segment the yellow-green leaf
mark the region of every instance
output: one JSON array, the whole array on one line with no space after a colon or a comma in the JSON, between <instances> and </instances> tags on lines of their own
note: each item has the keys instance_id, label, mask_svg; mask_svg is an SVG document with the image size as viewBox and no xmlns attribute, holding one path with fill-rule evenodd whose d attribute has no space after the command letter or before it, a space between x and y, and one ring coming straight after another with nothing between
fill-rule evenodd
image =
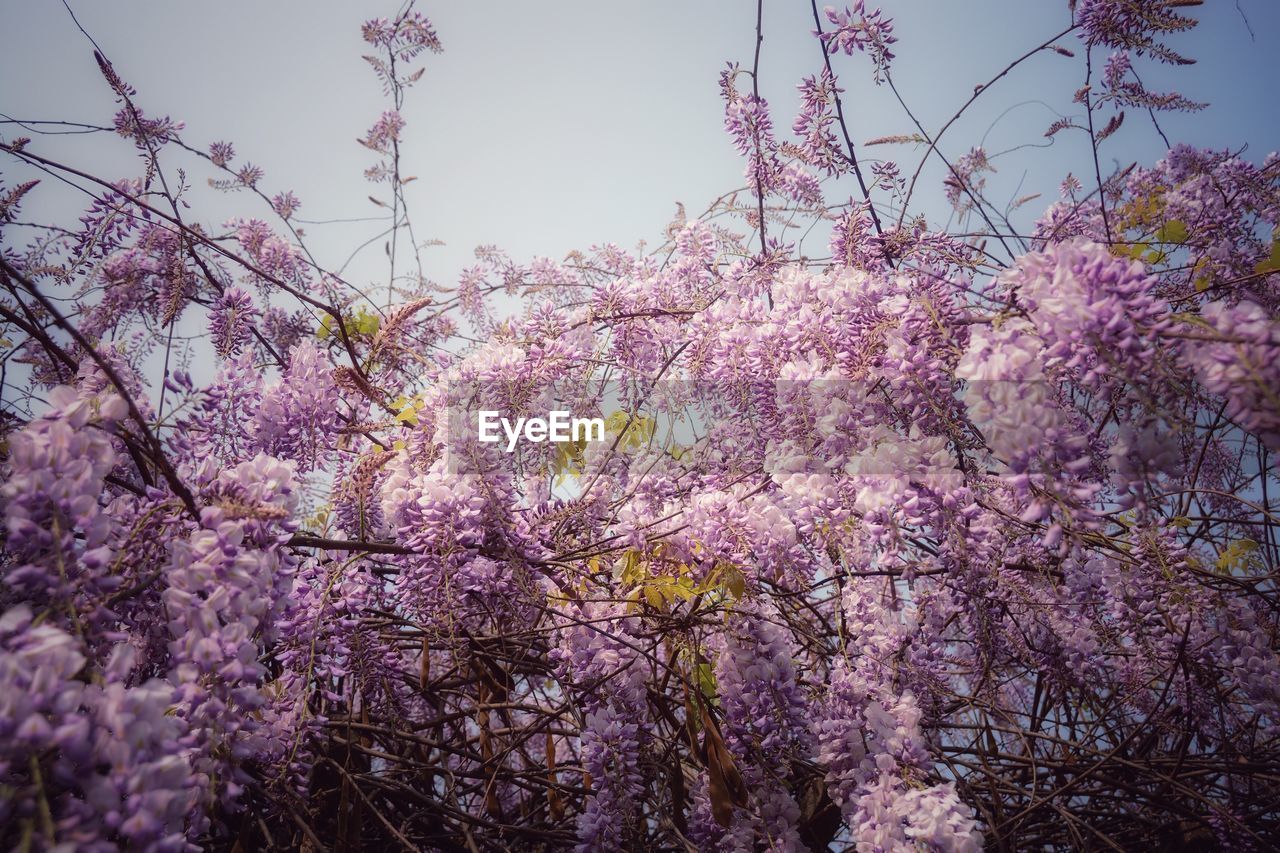
<instances>
[{"instance_id":1,"label":"yellow-green leaf","mask_svg":"<svg viewBox=\"0 0 1280 853\"><path fill-rule=\"evenodd\" d=\"M1160 242L1182 244L1186 243L1189 237L1189 233L1186 223L1179 220L1171 220L1163 225L1158 231L1155 238Z\"/></svg>"},{"instance_id":2,"label":"yellow-green leaf","mask_svg":"<svg viewBox=\"0 0 1280 853\"><path fill-rule=\"evenodd\" d=\"M717 680L712 666L708 663L702 663L697 666L696 674L699 687L704 696L710 699L715 699L718 688Z\"/></svg>"},{"instance_id":3,"label":"yellow-green leaf","mask_svg":"<svg viewBox=\"0 0 1280 853\"><path fill-rule=\"evenodd\" d=\"M1276 240L1272 242L1270 257L1255 266L1255 272L1259 274L1265 274L1280 271L1280 240Z\"/></svg>"},{"instance_id":4,"label":"yellow-green leaf","mask_svg":"<svg viewBox=\"0 0 1280 853\"><path fill-rule=\"evenodd\" d=\"M1258 548L1258 543L1249 539L1240 539L1232 542L1224 549L1220 553L1216 564L1219 571L1224 573L1243 568L1250 562L1251 557Z\"/></svg>"}]
</instances>

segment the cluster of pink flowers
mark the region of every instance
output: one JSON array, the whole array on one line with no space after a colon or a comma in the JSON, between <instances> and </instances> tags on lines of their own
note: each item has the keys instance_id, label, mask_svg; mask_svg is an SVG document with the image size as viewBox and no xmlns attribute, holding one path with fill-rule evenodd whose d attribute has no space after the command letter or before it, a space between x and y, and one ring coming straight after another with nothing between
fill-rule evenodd
<instances>
[{"instance_id":1,"label":"cluster of pink flowers","mask_svg":"<svg viewBox=\"0 0 1280 853\"><path fill-rule=\"evenodd\" d=\"M843 52L850 55L856 51L869 54L874 64L876 82L880 83L894 57L889 47L898 41L893 34L893 20L884 17L880 9L866 11L865 0L857 0L852 8L839 11L831 7L824 9L827 20L837 28L822 34L821 38L829 53Z\"/></svg>"},{"instance_id":2,"label":"cluster of pink flowers","mask_svg":"<svg viewBox=\"0 0 1280 853\"><path fill-rule=\"evenodd\" d=\"M224 358L236 356L251 341L254 324L258 314L251 295L240 288L232 286L225 291L215 304L215 309L210 319L210 330L211 342L218 355Z\"/></svg>"},{"instance_id":3,"label":"cluster of pink flowers","mask_svg":"<svg viewBox=\"0 0 1280 853\"><path fill-rule=\"evenodd\" d=\"M378 120L370 129L361 143L372 150L385 154L390 154L393 144L398 140L405 123L400 114L392 109L384 112Z\"/></svg>"},{"instance_id":4,"label":"cluster of pink flowers","mask_svg":"<svg viewBox=\"0 0 1280 853\"><path fill-rule=\"evenodd\" d=\"M320 269L292 222L300 203L222 143L185 149L255 209L218 227L199 222L160 182L180 124L142 119L136 92L101 64L124 110L117 128L148 161L141 177L104 185L79 223L22 244L7 240L26 190L6 196L0 320L14 370L6 373L0 513L0 844L21 849L166 850L258 848L856 850L1064 849L1073 845L1263 848L1280 836L1274 768L1280 761L1280 642L1275 455L1280 452L1280 164L1181 146L1088 188L1072 176L1030 233L1000 228L983 186L997 156L971 147L936 190L966 221L949 234L909 204L908 169L864 162L842 126L840 54L868 53L883 80L895 45L893 22L859 3L827 15L790 137L736 64L721 75L725 127L750 181L697 219L680 210L657 249L629 251L612 244L525 263L487 245L449 285L430 282L416 261L398 163L404 93L440 39L413 5L363 28L391 104L366 137L391 210L387 293L369 294ZM1187 3L1078 0L1073 13L1088 47L1118 49L1088 110L1152 103L1130 86L1131 54L1160 53ZM540 417L558 409L604 421L605 437L502 447L477 439L477 413ZM831 257L815 259L798 226L830 238Z\"/></svg>"}]
</instances>

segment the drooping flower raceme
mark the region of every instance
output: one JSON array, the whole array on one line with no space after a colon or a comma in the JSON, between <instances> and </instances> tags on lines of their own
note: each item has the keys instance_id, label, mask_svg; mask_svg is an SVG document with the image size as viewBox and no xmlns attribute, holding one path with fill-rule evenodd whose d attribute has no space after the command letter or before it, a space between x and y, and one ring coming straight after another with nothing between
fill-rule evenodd
<instances>
[{"instance_id":1,"label":"drooping flower raceme","mask_svg":"<svg viewBox=\"0 0 1280 853\"><path fill-rule=\"evenodd\" d=\"M883 83L902 28L860 3L822 19L791 131L774 121L774 16L761 19L762 59L722 74L723 122L748 177L699 217L681 204L654 244L629 250L611 242L525 260L488 245L455 277L428 261L410 190L407 93L440 39L414 7L364 25L367 59L389 99L364 140L387 212L386 275L324 270L297 214L299 197L223 143L205 147L133 107L144 98L102 60L122 133L86 136L144 160L135 178L82 184L98 193L79 223L27 223L36 174L0 192L4 404L0 439L0 844L17 849L272 849L887 850L1065 849L1077 846L1249 849L1275 837L1280 725L1274 452L1279 451L1280 159L1178 146L1112 173L1109 147L1079 175L1048 175L1062 197L1039 216L992 203L1009 157L958 135L864 138L866 112L845 79L846 54L868 52ZM1077 2L1081 113L1050 128L1107 147L1123 127L1117 108L1170 106L1139 84L1141 54L1160 59L1187 3ZM604 435L497 445L477 438L480 410L515 420L563 411L602 422ZM237 217L205 222L190 178L203 169ZM938 188L878 152L914 143L927 175L955 152ZM56 171L30 139L4 144L6 156ZM1071 51L1055 43L1024 55L1067 65ZM936 209L959 213L940 231Z\"/></svg>"},{"instance_id":2,"label":"drooping flower raceme","mask_svg":"<svg viewBox=\"0 0 1280 853\"><path fill-rule=\"evenodd\" d=\"M254 420L253 435L259 447L269 454L297 461L304 471L323 462L331 437L341 425L337 390L332 368L325 353L310 342L302 342L292 351L288 368L275 384L264 391Z\"/></svg>"}]
</instances>

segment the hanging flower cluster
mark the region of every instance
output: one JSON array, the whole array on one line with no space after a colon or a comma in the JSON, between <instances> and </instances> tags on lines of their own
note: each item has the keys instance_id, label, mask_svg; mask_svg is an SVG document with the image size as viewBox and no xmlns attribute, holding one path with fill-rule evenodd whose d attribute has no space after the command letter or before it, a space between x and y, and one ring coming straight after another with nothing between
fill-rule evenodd
<instances>
[{"instance_id":1,"label":"hanging flower cluster","mask_svg":"<svg viewBox=\"0 0 1280 853\"><path fill-rule=\"evenodd\" d=\"M104 182L81 220L32 233L16 213L34 184L3 191L0 314L6 358L0 437L0 844L17 849L859 850L1272 848L1280 836L1280 645L1276 453L1280 453L1280 160L1181 147L1093 182L1062 176L1062 197L1020 229L987 198L999 155L933 136L919 155L951 158L934 200L955 228L942 230L907 165L863 160L838 78L847 56L866 53L884 81L897 46L892 21L861 4L827 13L789 138L751 71L733 64L720 77L725 126L748 179L699 218L680 210L658 247L631 252L609 243L525 263L487 245L450 285L428 280L401 175L404 94L441 41L413 5L362 30L391 103L364 139L389 215L388 274L377 295L319 267L294 219L300 202L223 143L188 147L180 122L144 119L135 92L99 59L120 111L115 129L146 162L138 178ZM1192 4L1078 0L1073 20L1087 48L1117 50L1082 109L1161 105L1133 87L1131 54L1166 59ZM222 225L197 224L168 158L188 152L251 209ZM558 410L601 423L602 434L493 444L477 434L479 412L533 420ZM4 156L58 171L31 140L4 140Z\"/></svg>"}]
</instances>

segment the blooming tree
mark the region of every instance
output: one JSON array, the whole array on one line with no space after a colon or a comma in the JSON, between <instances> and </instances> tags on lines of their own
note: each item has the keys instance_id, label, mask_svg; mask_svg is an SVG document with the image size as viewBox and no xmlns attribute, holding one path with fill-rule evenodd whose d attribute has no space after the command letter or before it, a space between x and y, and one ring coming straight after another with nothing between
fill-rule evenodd
<instances>
[{"instance_id":1,"label":"blooming tree","mask_svg":"<svg viewBox=\"0 0 1280 853\"><path fill-rule=\"evenodd\" d=\"M524 262L487 247L451 288L431 285L416 254L401 168L402 103L442 40L414 6L362 28L390 103L361 141L391 219L386 293L369 295L315 262L294 222L300 203L222 141L198 146L175 120L146 115L141 95L96 54L117 109L111 131L140 153L141 173L114 180L54 159L10 123L1 144L17 181L0 190L0 312L5 346L0 579L0 841L14 849L843 850L1271 847L1280 841L1280 692L1276 455L1280 450L1280 162L1181 146L1108 171L1104 147L1122 125L1201 105L1142 86L1136 67L1186 62L1167 41L1193 25L1191 0L1073 0L1067 29L1010 64L1047 52L1080 73L1079 115L1047 130L1088 137L1095 174L1063 178L1061 196L1022 234L984 191L992 159L916 122L910 135L876 142L910 152L902 163L868 158L841 97L840 74L867 73L894 94L894 21L859 2L813 14L814 64L789 133L760 93L758 65L729 65L720 79L726 129L745 164L745 184L699 217L672 221L662 246L641 254L606 245ZM477 439L475 413L540 416L555 408L605 419L604 441L524 442L515 452ZM28 224L19 213L37 180L64 177L93 196L79 222ZM246 204L246 218L207 224L187 204L184 176L202 169ZM931 224L912 203L925 160L945 164L951 228ZM830 256L814 259L789 241L796 221L830 230ZM204 332L183 345L174 330L196 324ZM858 190L847 204L828 198L837 186Z\"/></svg>"}]
</instances>

